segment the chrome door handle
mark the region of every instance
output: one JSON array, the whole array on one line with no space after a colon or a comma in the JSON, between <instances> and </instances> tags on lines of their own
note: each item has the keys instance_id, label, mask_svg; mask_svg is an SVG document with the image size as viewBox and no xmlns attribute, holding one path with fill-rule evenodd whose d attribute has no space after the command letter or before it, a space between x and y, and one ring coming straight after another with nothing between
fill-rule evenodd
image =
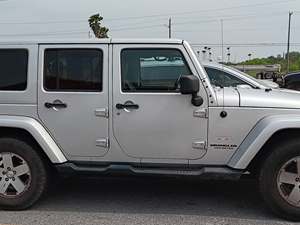
<instances>
[{"instance_id":1,"label":"chrome door handle","mask_svg":"<svg viewBox=\"0 0 300 225\"><path fill-rule=\"evenodd\" d=\"M51 108L55 109L62 108L67 108L67 104L62 102L63 101L57 100L56 99L53 103L47 102L44 104L45 107L49 109Z\"/></svg>"},{"instance_id":2,"label":"chrome door handle","mask_svg":"<svg viewBox=\"0 0 300 225\"><path fill-rule=\"evenodd\" d=\"M116 108L120 110L123 109L135 109L135 110L139 109L139 105L135 104L118 104L117 103Z\"/></svg>"},{"instance_id":3,"label":"chrome door handle","mask_svg":"<svg viewBox=\"0 0 300 225\"><path fill-rule=\"evenodd\" d=\"M122 109L126 112L131 112L131 110L137 110L139 109L139 105L134 103L135 102L129 101L127 101L123 104L119 104L121 103L116 104L116 108L119 110L123 110Z\"/></svg>"}]
</instances>

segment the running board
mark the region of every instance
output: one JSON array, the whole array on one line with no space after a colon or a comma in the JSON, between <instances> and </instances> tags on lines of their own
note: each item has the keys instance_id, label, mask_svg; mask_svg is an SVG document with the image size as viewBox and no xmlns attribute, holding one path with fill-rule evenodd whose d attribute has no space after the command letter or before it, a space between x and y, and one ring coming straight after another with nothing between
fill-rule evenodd
<instances>
[{"instance_id":1,"label":"running board","mask_svg":"<svg viewBox=\"0 0 300 225\"><path fill-rule=\"evenodd\" d=\"M138 166L117 164L103 165L97 165L99 166L92 165L88 165L69 163L62 164L56 165L58 171L64 174L70 175L74 174L94 175L152 175L178 176L186 176L197 177L203 179L209 179L238 180L244 173L244 171L238 170L234 170L227 167L205 167L191 169L187 168L172 168L164 167L166 168L158 167L142 167Z\"/></svg>"}]
</instances>

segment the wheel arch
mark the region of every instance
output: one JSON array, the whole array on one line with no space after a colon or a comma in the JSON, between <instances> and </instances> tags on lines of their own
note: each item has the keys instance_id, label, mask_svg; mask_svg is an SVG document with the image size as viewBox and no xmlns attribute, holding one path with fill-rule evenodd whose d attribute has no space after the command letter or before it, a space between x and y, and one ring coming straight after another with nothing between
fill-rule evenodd
<instances>
[{"instance_id":1,"label":"wheel arch","mask_svg":"<svg viewBox=\"0 0 300 225\"><path fill-rule=\"evenodd\" d=\"M67 160L63 153L43 126L36 120L32 118L27 117L15 116L0 116L0 137L12 137L19 138L26 141L33 141L39 148L44 156L48 156L47 157L51 163L59 164L60 163L65 163Z\"/></svg>"},{"instance_id":2,"label":"wheel arch","mask_svg":"<svg viewBox=\"0 0 300 225\"><path fill-rule=\"evenodd\" d=\"M271 146L284 138L286 140L290 138L300 137L300 116L296 115L278 115L274 116L270 116L266 117L259 121L256 125L250 132L229 161L228 166L236 169L240 169L244 170L263 160L272 150Z\"/></svg>"},{"instance_id":3,"label":"wheel arch","mask_svg":"<svg viewBox=\"0 0 300 225\"><path fill-rule=\"evenodd\" d=\"M260 150L251 161L249 165L247 167L247 171L249 171L255 175L259 175L258 174L264 162L267 158L273 151L273 147L286 142L288 142L293 139L296 139L300 137L300 128L286 128L288 129L283 129L276 132L269 138Z\"/></svg>"}]
</instances>

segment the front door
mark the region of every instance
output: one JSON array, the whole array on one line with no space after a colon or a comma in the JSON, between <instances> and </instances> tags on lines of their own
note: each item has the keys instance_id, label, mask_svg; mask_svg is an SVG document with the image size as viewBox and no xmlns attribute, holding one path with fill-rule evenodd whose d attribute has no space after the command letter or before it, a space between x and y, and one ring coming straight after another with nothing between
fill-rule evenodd
<instances>
[{"instance_id":1,"label":"front door","mask_svg":"<svg viewBox=\"0 0 300 225\"><path fill-rule=\"evenodd\" d=\"M108 45L104 44L100 45L41 45L39 51L39 59L40 63L39 73L38 112L40 119L67 156L72 159L88 157L100 157L105 155L108 150L108 120L107 116L108 104Z\"/></svg>"},{"instance_id":2,"label":"front door","mask_svg":"<svg viewBox=\"0 0 300 225\"><path fill-rule=\"evenodd\" d=\"M200 110L206 110L208 101L202 86L200 93L204 99L204 104L200 107L196 107L191 104L191 96L187 95L183 95L179 93L177 82L181 75L197 74L188 55L181 45L170 47L170 45L114 45L113 50L114 56L113 89L113 133L119 144L125 153L129 156L144 159L150 159L170 162L171 159L178 160L198 159L204 156L206 152L205 147L205 143L207 139L207 119L194 116L195 111Z\"/></svg>"}]
</instances>

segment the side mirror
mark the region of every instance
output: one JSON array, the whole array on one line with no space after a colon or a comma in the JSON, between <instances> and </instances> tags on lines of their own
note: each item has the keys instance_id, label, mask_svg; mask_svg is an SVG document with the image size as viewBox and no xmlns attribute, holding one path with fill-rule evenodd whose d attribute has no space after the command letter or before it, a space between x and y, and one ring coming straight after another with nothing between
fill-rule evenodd
<instances>
[{"instance_id":1,"label":"side mirror","mask_svg":"<svg viewBox=\"0 0 300 225\"><path fill-rule=\"evenodd\" d=\"M181 94L186 95L188 95L198 93L199 89L199 80L196 76L192 75L184 75L182 76L181 76L179 81Z\"/></svg>"},{"instance_id":2,"label":"side mirror","mask_svg":"<svg viewBox=\"0 0 300 225\"><path fill-rule=\"evenodd\" d=\"M192 95L192 99L191 101L193 105L198 107L202 105L204 101L203 98L197 95L199 91L200 87L199 80L196 76L192 75L183 75L182 77L181 75L179 82L180 86L180 90L181 94L186 95Z\"/></svg>"}]
</instances>

